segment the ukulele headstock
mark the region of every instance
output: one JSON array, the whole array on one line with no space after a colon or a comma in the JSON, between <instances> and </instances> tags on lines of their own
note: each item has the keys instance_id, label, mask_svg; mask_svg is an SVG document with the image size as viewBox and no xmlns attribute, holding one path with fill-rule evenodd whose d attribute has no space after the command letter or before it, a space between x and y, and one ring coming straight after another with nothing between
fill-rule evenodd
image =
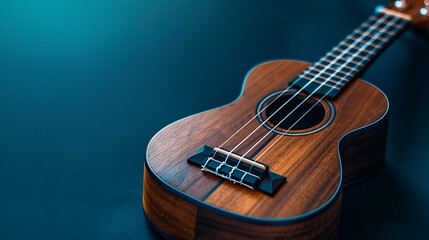
<instances>
[{"instance_id":1,"label":"ukulele headstock","mask_svg":"<svg viewBox=\"0 0 429 240\"><path fill-rule=\"evenodd\" d=\"M420 27L429 28L429 0L393 0L389 6L389 9L409 15L411 19L411 24L415 25Z\"/></svg>"}]
</instances>

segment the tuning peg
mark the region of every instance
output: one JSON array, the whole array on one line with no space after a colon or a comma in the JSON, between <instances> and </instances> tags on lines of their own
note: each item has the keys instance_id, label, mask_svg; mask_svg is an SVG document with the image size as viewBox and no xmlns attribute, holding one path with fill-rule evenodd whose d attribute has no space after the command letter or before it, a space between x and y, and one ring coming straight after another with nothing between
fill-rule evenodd
<instances>
[{"instance_id":1,"label":"tuning peg","mask_svg":"<svg viewBox=\"0 0 429 240\"><path fill-rule=\"evenodd\" d=\"M408 0L395 0L394 2L394 6L399 9L404 9L408 6L407 1Z\"/></svg>"},{"instance_id":2,"label":"tuning peg","mask_svg":"<svg viewBox=\"0 0 429 240\"><path fill-rule=\"evenodd\" d=\"M429 16L429 0L424 0L424 8L423 6L420 10L420 14L424 16Z\"/></svg>"}]
</instances>

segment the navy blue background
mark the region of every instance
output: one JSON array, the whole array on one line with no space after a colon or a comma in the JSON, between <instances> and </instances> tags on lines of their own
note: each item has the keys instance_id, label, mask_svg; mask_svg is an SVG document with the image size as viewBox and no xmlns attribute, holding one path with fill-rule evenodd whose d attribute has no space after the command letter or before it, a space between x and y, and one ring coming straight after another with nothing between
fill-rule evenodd
<instances>
[{"instance_id":1,"label":"navy blue background","mask_svg":"<svg viewBox=\"0 0 429 240\"><path fill-rule=\"evenodd\" d=\"M322 1L241 1L219 0L213 1L113 0L33 1L0 1L0 239L145 239L158 237L147 225L141 206L142 172L146 146L151 137L166 124L191 114L231 102L238 96L245 73L255 64L271 59L285 58L314 61L322 56L371 14L375 6L386 1L342 1L338 0ZM429 39L427 34L407 32L373 65L364 77L384 90L391 100L391 119L386 166L379 176L344 192L341 234L348 239L410 238L415 239L428 237L429 227L429 182L427 178L429 169L428 107Z\"/></svg>"}]
</instances>

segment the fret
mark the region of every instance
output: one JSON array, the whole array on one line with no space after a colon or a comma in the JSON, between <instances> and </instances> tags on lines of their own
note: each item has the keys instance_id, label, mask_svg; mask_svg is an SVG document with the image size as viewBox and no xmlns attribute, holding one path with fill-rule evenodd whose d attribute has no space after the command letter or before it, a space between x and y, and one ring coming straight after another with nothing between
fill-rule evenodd
<instances>
[{"instance_id":1,"label":"fret","mask_svg":"<svg viewBox=\"0 0 429 240\"><path fill-rule=\"evenodd\" d=\"M332 60L327 57L333 57L334 59L331 59L333 60L340 60L345 61L344 65L345 64L351 63L359 66L363 66L363 63L355 61L351 59L356 58L351 55L343 57L339 57L338 59L338 55L336 55L328 53L329 54L326 54L324 58L327 58L325 59Z\"/></svg>"},{"instance_id":2,"label":"fret","mask_svg":"<svg viewBox=\"0 0 429 240\"><path fill-rule=\"evenodd\" d=\"M368 49L376 51L383 48L383 46L387 44L387 42L378 41L378 43L376 40L372 39L369 41L367 41L363 39L360 42L356 41L352 42L351 40L347 40L347 39L340 44L341 45L346 46L346 49L342 50L347 52L354 49L345 50L350 46L354 46L354 45L358 47L357 51L353 51L353 53L357 54L355 53L361 54L362 51L360 50L364 49Z\"/></svg>"},{"instance_id":3,"label":"fret","mask_svg":"<svg viewBox=\"0 0 429 240\"><path fill-rule=\"evenodd\" d=\"M397 20L399 20L392 17L390 20L384 20L384 21L380 23L384 25L380 27L376 27L372 24L374 24L380 20L380 18L374 20L372 16L371 18L369 19L374 21L369 23L367 22L365 22L360 25L362 26L372 30L376 30L378 31L384 29L385 29L386 25L388 27L393 27L399 29L397 30L401 30L407 22L404 22L402 21L398 23Z\"/></svg>"},{"instance_id":4,"label":"fret","mask_svg":"<svg viewBox=\"0 0 429 240\"><path fill-rule=\"evenodd\" d=\"M345 86L345 84L341 82L343 81L347 82L349 81L348 79L340 78L334 75L330 75L323 73L324 74L328 76L326 77L322 76L316 77L316 74L310 73L304 73L306 74L302 74L298 77L304 78L310 80L316 79L320 79L337 84L343 86ZM339 80L340 81L336 81L332 79L335 78ZM308 75L310 76L307 76Z\"/></svg>"},{"instance_id":5,"label":"fret","mask_svg":"<svg viewBox=\"0 0 429 240\"><path fill-rule=\"evenodd\" d=\"M380 35L394 35L394 34L398 29L395 28L393 29L387 26L382 25L381 27L376 27L372 28L362 27L357 28L351 33L353 34L357 34L368 35L373 34L377 35L377 38Z\"/></svg>"},{"instance_id":6,"label":"fret","mask_svg":"<svg viewBox=\"0 0 429 240\"><path fill-rule=\"evenodd\" d=\"M353 59L354 58L359 58L366 61L372 60L371 59L365 56L360 55L358 54L359 55L354 55ZM334 54L336 53L329 52L325 55L329 56L338 57L339 55ZM352 55L356 53L351 53L348 55Z\"/></svg>"},{"instance_id":7,"label":"fret","mask_svg":"<svg viewBox=\"0 0 429 240\"><path fill-rule=\"evenodd\" d=\"M379 38L381 34L385 34L390 36L391 37L396 35L396 33L394 32L390 32L387 30L382 33L378 33L374 34L370 33L366 33L366 32L359 29L356 29L354 32L354 33L361 34L365 36L366 36L377 39L378 38Z\"/></svg>"},{"instance_id":8,"label":"fret","mask_svg":"<svg viewBox=\"0 0 429 240\"><path fill-rule=\"evenodd\" d=\"M387 15L381 14L375 14L377 15L373 15L367 19L368 20L364 22L366 22L370 21L371 23L372 24L373 24L378 21L383 17ZM394 19L394 16L388 16L388 18L384 21L388 20L386 21L390 21Z\"/></svg>"},{"instance_id":9,"label":"fret","mask_svg":"<svg viewBox=\"0 0 429 240\"><path fill-rule=\"evenodd\" d=\"M338 63L328 59L325 58L327 57L324 57L319 61L324 62L324 60L327 64L328 66L329 64L334 65L338 67L334 67L334 69L343 68L344 68L348 69L352 71L356 71L356 72L360 69L358 69L354 67L349 66L345 63L341 64L342 63Z\"/></svg>"},{"instance_id":10,"label":"fret","mask_svg":"<svg viewBox=\"0 0 429 240\"><path fill-rule=\"evenodd\" d=\"M326 58L328 59L324 59L324 62L327 63L331 62L335 62L333 69L335 69L336 70L345 68L348 72L358 71L363 67L366 65L362 63L357 64L353 63L352 63L349 61L342 59Z\"/></svg>"},{"instance_id":11,"label":"fret","mask_svg":"<svg viewBox=\"0 0 429 240\"><path fill-rule=\"evenodd\" d=\"M319 66L323 68L324 69L319 69L322 71L331 70L333 71L332 75L333 74L341 73L345 75L350 75L351 72L346 72L342 70L338 70L330 68L326 68L327 66L327 65L320 63L315 63L318 64L313 66L317 67Z\"/></svg>"},{"instance_id":12,"label":"fret","mask_svg":"<svg viewBox=\"0 0 429 240\"><path fill-rule=\"evenodd\" d=\"M389 23L385 25L393 27L395 28L402 29L403 25L402 25L395 23ZM360 26L362 26L366 28L371 28L369 27L373 26L365 22ZM376 30L382 30L377 28L380 28L378 27L377 27Z\"/></svg>"},{"instance_id":13,"label":"fret","mask_svg":"<svg viewBox=\"0 0 429 240\"><path fill-rule=\"evenodd\" d=\"M409 23L408 20L380 12L372 16L358 27L342 41L318 61L301 73L292 83L301 88L309 94L317 94L326 96L333 98L351 81L364 70L367 65L386 47L392 42L394 38L402 32Z\"/></svg>"},{"instance_id":14,"label":"fret","mask_svg":"<svg viewBox=\"0 0 429 240\"><path fill-rule=\"evenodd\" d=\"M354 33L363 34L363 35L372 37L377 38L380 36L376 34L375 35L370 33L366 33L366 32L359 29L356 29L354 32ZM383 34L386 34L391 36L395 36L397 34L394 32L390 32L386 30L386 31L383 32Z\"/></svg>"},{"instance_id":15,"label":"fret","mask_svg":"<svg viewBox=\"0 0 429 240\"><path fill-rule=\"evenodd\" d=\"M363 52L365 52L369 54L374 55L377 53L375 52L367 49L363 49L357 46L352 46L354 47L350 47L351 49L360 50ZM345 49L341 49L342 46L337 46L333 48L333 51L337 51L341 52L347 50Z\"/></svg>"},{"instance_id":16,"label":"fret","mask_svg":"<svg viewBox=\"0 0 429 240\"><path fill-rule=\"evenodd\" d=\"M309 68L303 73L309 73L314 75L317 74L324 74L328 76L334 76L339 79L349 78L347 77L351 76L347 73L343 71L341 71L335 72L335 70L330 68L324 68L320 66L321 69L317 69L319 66L315 66L315 68Z\"/></svg>"},{"instance_id":17,"label":"fret","mask_svg":"<svg viewBox=\"0 0 429 240\"><path fill-rule=\"evenodd\" d=\"M328 57L326 56L321 59L322 60L326 62L336 62L342 66L346 66L358 69L359 68L364 66L364 62L357 62L352 60L341 58Z\"/></svg>"},{"instance_id":18,"label":"fret","mask_svg":"<svg viewBox=\"0 0 429 240\"><path fill-rule=\"evenodd\" d=\"M319 84L322 85L323 85L330 88L340 91L341 89L337 87L334 85L332 85L328 83L326 83L326 81L323 82L316 80L311 81Z\"/></svg>"},{"instance_id":19,"label":"fret","mask_svg":"<svg viewBox=\"0 0 429 240\"><path fill-rule=\"evenodd\" d=\"M410 21L406 19L402 19L392 15L385 14L381 14L376 16L375 15L371 16L367 21L372 21L376 22L377 21L383 16L384 16L388 15L390 19L389 22L389 23L393 25L394 24L398 24L398 19L400 24L401 23L408 24L409 22ZM393 23L392 20L396 22L397 23Z\"/></svg>"},{"instance_id":20,"label":"fret","mask_svg":"<svg viewBox=\"0 0 429 240\"><path fill-rule=\"evenodd\" d=\"M376 39L375 40L384 42L385 43L389 42L390 40L390 39L379 37ZM359 42L358 38L350 35L346 37L348 38L347 39L355 41L358 40ZM365 39L363 40L367 42L369 40L365 40ZM370 38L366 36L366 37L363 38Z\"/></svg>"},{"instance_id":21,"label":"fret","mask_svg":"<svg viewBox=\"0 0 429 240\"><path fill-rule=\"evenodd\" d=\"M368 46L378 49L382 49L383 47L379 45L371 44L367 45L369 44L365 45ZM343 43L341 44L347 47L351 46L353 44Z\"/></svg>"},{"instance_id":22,"label":"fret","mask_svg":"<svg viewBox=\"0 0 429 240\"><path fill-rule=\"evenodd\" d=\"M328 84L330 83L323 82L310 78L309 78L305 76L302 76L300 77L308 80L312 80L309 82L313 83L317 83L321 85L323 85L330 88L338 90L342 90L334 85Z\"/></svg>"},{"instance_id":23,"label":"fret","mask_svg":"<svg viewBox=\"0 0 429 240\"><path fill-rule=\"evenodd\" d=\"M369 26L371 27L362 27L363 24L353 31L354 32L360 30L360 31L363 30L368 31L366 30L376 31L387 30L386 25L389 29L390 27L388 23L387 25L385 21L383 22L376 22L379 26L371 25ZM380 27L379 27L380 25L382 26Z\"/></svg>"},{"instance_id":24,"label":"fret","mask_svg":"<svg viewBox=\"0 0 429 240\"><path fill-rule=\"evenodd\" d=\"M301 74L308 74L312 76L315 76L316 74L320 74L320 76L324 76L335 78L341 81L342 79L346 78L347 74L342 74L345 76L342 76L342 77L333 72L329 72L326 70L329 70L334 71L331 69L326 69L323 71L317 71L322 69L310 69L310 68L308 69Z\"/></svg>"},{"instance_id":25,"label":"fret","mask_svg":"<svg viewBox=\"0 0 429 240\"><path fill-rule=\"evenodd\" d=\"M343 41L348 42L350 41L350 37L359 39L358 42L365 41L378 41L377 44L384 44L390 41L393 37L390 35L385 34L381 32L376 32L378 33L369 33L360 35L352 34L351 34Z\"/></svg>"},{"instance_id":26,"label":"fret","mask_svg":"<svg viewBox=\"0 0 429 240\"><path fill-rule=\"evenodd\" d=\"M371 17L371 18L364 22L355 29L366 28L368 28L366 29L372 28L371 30L375 29L373 28L379 28L377 27L382 26L387 22L392 21L388 19L390 18L385 19L387 18L382 19L383 17L384 16L373 17L375 16ZM362 25L366 24L369 26L364 26ZM374 26L377 24L379 26Z\"/></svg>"},{"instance_id":27,"label":"fret","mask_svg":"<svg viewBox=\"0 0 429 240\"><path fill-rule=\"evenodd\" d=\"M362 47L362 45L372 46L371 47L382 45L387 43L382 41L381 41L378 43L374 43L378 38L371 36L367 35L369 36L361 36L357 38L361 40L358 40L350 42L350 38L349 40L347 37L338 45L347 45L345 44L351 45L355 45L359 47Z\"/></svg>"}]
</instances>

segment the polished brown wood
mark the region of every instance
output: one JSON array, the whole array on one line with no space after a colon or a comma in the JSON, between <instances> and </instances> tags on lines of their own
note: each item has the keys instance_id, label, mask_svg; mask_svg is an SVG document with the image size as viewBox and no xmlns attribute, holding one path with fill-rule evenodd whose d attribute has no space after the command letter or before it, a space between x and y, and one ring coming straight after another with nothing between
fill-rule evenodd
<instances>
[{"instance_id":1,"label":"polished brown wood","mask_svg":"<svg viewBox=\"0 0 429 240\"><path fill-rule=\"evenodd\" d=\"M162 233L170 237L177 239L193 239L195 234L195 227L197 207L167 191L167 190L163 188L151 177L147 171L147 167L145 165L144 174L144 186L145 190L143 196L143 205L146 216L157 228L162 229Z\"/></svg>"},{"instance_id":2,"label":"polished brown wood","mask_svg":"<svg viewBox=\"0 0 429 240\"><path fill-rule=\"evenodd\" d=\"M338 230L340 217L341 197L338 197L331 207L319 215L302 223L278 226L263 226L220 216L203 209L199 209L197 216L197 221L195 234L195 238L200 239L268 239L319 239L322 237L325 239L338 239Z\"/></svg>"},{"instance_id":3,"label":"polished brown wood","mask_svg":"<svg viewBox=\"0 0 429 240\"><path fill-rule=\"evenodd\" d=\"M377 172L382 165L386 139L388 100L379 89L361 80L356 80L349 84L342 94L332 102L336 110L335 118L329 126L318 132L303 136L286 136L270 133L266 141L262 141L255 149L260 148L254 159L277 140L279 141L260 158L260 162L269 165L271 171L287 177L287 183L282 186L273 197L224 180L212 174L202 172L197 166L187 164L186 159L203 145L218 147L254 116L257 103L270 93L287 88L288 83L308 67L308 63L293 61L272 61L257 66L248 74L243 91L239 99L228 105L180 120L161 130L151 141L148 147L144 178L144 208L148 218L160 231L173 238L182 239L204 238L211 239L220 237L228 239L336 238L340 213L342 181L346 184L358 182ZM247 126L221 148L232 149L261 123L254 119ZM242 146L233 151L239 154L243 154L270 130L261 126Z\"/></svg>"}]
</instances>

